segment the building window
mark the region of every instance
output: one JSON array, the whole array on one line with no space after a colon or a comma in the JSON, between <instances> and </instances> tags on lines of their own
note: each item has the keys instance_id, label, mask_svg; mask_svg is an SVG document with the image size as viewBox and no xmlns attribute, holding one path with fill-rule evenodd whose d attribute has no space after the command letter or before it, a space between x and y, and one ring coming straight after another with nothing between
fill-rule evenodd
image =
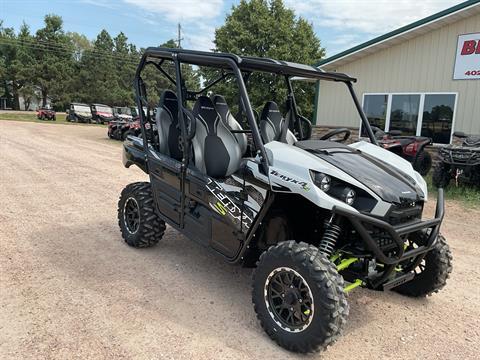
<instances>
[{"instance_id":1,"label":"building window","mask_svg":"<svg viewBox=\"0 0 480 360\"><path fill-rule=\"evenodd\" d=\"M432 137L434 143L445 144L450 143L453 126L455 110L456 97L456 93L395 93L391 94L364 94L363 99L363 107L370 124L386 132L394 130L400 131L402 135L411 135ZM361 136L367 136L365 130L361 128Z\"/></svg>"},{"instance_id":2,"label":"building window","mask_svg":"<svg viewBox=\"0 0 480 360\"><path fill-rule=\"evenodd\" d=\"M421 135L424 136L431 137L434 143L449 144L451 136L455 101L455 94L427 94L425 97L423 112L423 117Z\"/></svg>"},{"instance_id":3,"label":"building window","mask_svg":"<svg viewBox=\"0 0 480 360\"><path fill-rule=\"evenodd\" d=\"M375 126L384 131L386 123L387 108L388 100L388 95L384 94L378 95L364 95L364 110L371 126ZM366 136L366 133L364 129L362 129L362 136Z\"/></svg>"},{"instance_id":4,"label":"building window","mask_svg":"<svg viewBox=\"0 0 480 360\"><path fill-rule=\"evenodd\" d=\"M393 95L391 101L390 122L389 131L396 130L400 130L402 135L416 135L417 129L420 100L420 95Z\"/></svg>"}]
</instances>

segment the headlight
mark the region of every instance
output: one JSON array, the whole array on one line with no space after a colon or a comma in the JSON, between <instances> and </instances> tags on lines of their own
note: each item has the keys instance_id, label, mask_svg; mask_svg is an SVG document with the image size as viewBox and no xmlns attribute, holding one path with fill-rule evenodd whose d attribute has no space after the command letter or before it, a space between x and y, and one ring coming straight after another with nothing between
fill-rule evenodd
<instances>
[{"instance_id":1,"label":"headlight","mask_svg":"<svg viewBox=\"0 0 480 360\"><path fill-rule=\"evenodd\" d=\"M346 188L345 190L346 190L345 200L344 200L348 205L352 205L354 203L356 194L354 190Z\"/></svg>"},{"instance_id":2,"label":"headlight","mask_svg":"<svg viewBox=\"0 0 480 360\"><path fill-rule=\"evenodd\" d=\"M375 206L377 202L372 196L362 189L354 186L344 181L326 174L310 170L311 177L315 185L321 190L332 197L342 201L348 205L353 207L360 211L371 211Z\"/></svg>"},{"instance_id":3,"label":"headlight","mask_svg":"<svg viewBox=\"0 0 480 360\"><path fill-rule=\"evenodd\" d=\"M331 180L330 176L327 175L322 173L314 172L313 175L312 173L314 182L322 191L327 192L330 188L331 184Z\"/></svg>"}]
</instances>

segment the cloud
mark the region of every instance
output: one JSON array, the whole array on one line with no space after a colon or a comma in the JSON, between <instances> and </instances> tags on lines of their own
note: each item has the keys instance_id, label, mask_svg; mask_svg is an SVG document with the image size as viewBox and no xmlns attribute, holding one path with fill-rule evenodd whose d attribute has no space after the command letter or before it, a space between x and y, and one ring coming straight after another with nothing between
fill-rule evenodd
<instances>
[{"instance_id":1,"label":"cloud","mask_svg":"<svg viewBox=\"0 0 480 360\"><path fill-rule=\"evenodd\" d=\"M295 0L286 0L286 4L291 8L295 10L297 14L301 15L313 22L315 26L331 27L338 30L353 30L373 34L381 34L415 21L459 3L459 0L399 0L395 1L387 0L369 0L365 1L351 0L341 0L337 1L325 0L304 0L300 2Z\"/></svg>"},{"instance_id":2,"label":"cloud","mask_svg":"<svg viewBox=\"0 0 480 360\"><path fill-rule=\"evenodd\" d=\"M174 22L203 19L212 19L220 15L223 9L223 0L142 0L122 0L126 3L137 6L143 10L163 16L169 21Z\"/></svg>"}]
</instances>

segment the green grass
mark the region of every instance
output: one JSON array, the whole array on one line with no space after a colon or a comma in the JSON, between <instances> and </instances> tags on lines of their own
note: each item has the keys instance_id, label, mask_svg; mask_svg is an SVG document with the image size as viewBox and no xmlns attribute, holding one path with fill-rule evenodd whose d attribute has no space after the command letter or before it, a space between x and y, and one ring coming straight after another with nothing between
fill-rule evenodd
<instances>
[{"instance_id":1,"label":"green grass","mask_svg":"<svg viewBox=\"0 0 480 360\"><path fill-rule=\"evenodd\" d=\"M464 185L460 185L457 187L453 178L448 187L444 189L445 200L454 200L458 201L463 205L468 208L473 208L480 209L480 189L472 186ZM435 198L437 195L437 191L436 187L432 183L431 173L425 177L427 184L429 193L434 194Z\"/></svg>"},{"instance_id":2,"label":"green grass","mask_svg":"<svg viewBox=\"0 0 480 360\"><path fill-rule=\"evenodd\" d=\"M41 120L37 119L36 112L14 113L4 112L0 112L0 121L4 120L5 121L20 121L40 123L49 124L75 125L101 126L106 127L106 125L96 124L87 124L67 122L65 118L65 114L61 113L56 115L56 121L46 120Z\"/></svg>"}]
</instances>

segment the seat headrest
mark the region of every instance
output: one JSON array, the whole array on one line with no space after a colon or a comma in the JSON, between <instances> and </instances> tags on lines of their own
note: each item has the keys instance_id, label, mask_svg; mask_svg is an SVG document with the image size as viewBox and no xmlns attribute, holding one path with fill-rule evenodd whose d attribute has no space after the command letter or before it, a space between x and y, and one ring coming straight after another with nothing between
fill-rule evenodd
<instances>
[{"instance_id":1,"label":"seat headrest","mask_svg":"<svg viewBox=\"0 0 480 360\"><path fill-rule=\"evenodd\" d=\"M193 112L195 116L196 115L200 114L203 119L204 120L208 122L215 121L218 115L218 114L212 101L209 97L205 96L199 96L193 108Z\"/></svg>"},{"instance_id":2,"label":"seat headrest","mask_svg":"<svg viewBox=\"0 0 480 360\"><path fill-rule=\"evenodd\" d=\"M282 119L282 113L281 115L278 105L274 102L272 101L268 101L265 105L262 111L260 119L262 120L266 120L268 116L271 121L275 121L277 119Z\"/></svg>"},{"instance_id":3,"label":"seat headrest","mask_svg":"<svg viewBox=\"0 0 480 360\"><path fill-rule=\"evenodd\" d=\"M171 114L172 118L176 118L178 113L178 103L176 93L170 90L165 90L162 94L160 98L159 105L159 107L162 107L168 110Z\"/></svg>"},{"instance_id":4,"label":"seat headrest","mask_svg":"<svg viewBox=\"0 0 480 360\"><path fill-rule=\"evenodd\" d=\"M229 112L230 112L228 105L224 97L221 95L216 94L212 97L212 101L217 111L224 120L226 120Z\"/></svg>"}]
</instances>

